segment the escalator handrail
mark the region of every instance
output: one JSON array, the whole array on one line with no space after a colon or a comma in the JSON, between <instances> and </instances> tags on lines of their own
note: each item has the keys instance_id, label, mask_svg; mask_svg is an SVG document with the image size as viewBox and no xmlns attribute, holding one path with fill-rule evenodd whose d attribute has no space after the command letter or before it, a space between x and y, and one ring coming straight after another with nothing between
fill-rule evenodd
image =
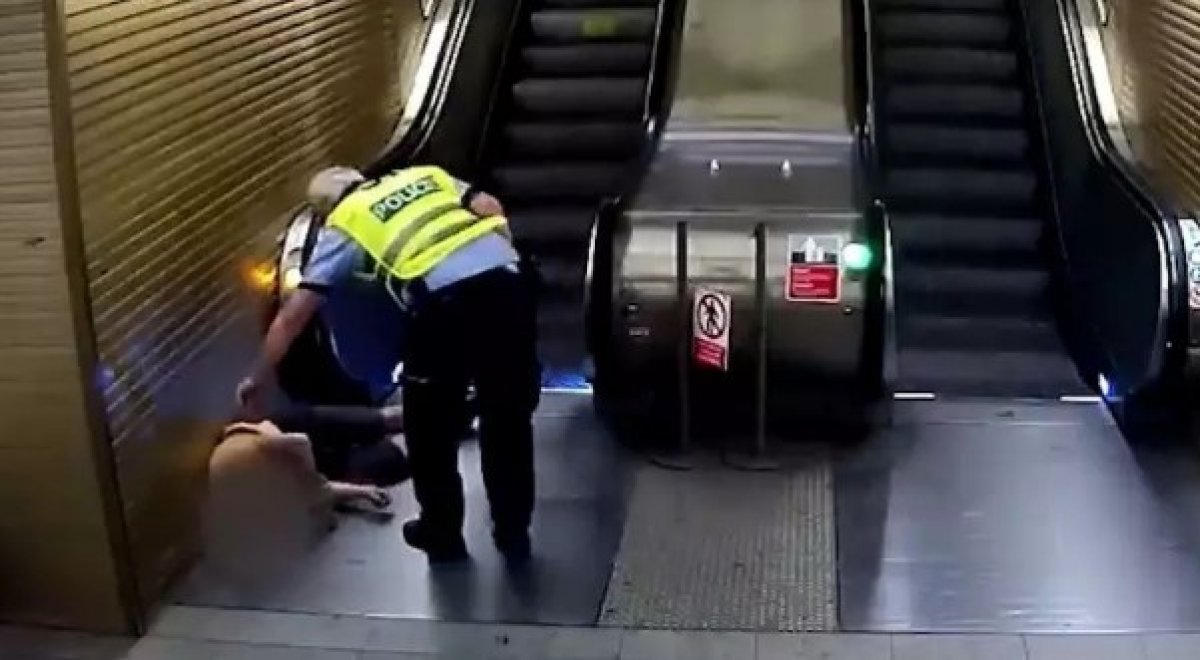
<instances>
[{"instance_id":1,"label":"escalator handrail","mask_svg":"<svg viewBox=\"0 0 1200 660\"><path fill-rule=\"evenodd\" d=\"M436 9L431 21L444 19L447 25L443 41L438 50L437 58L426 80L417 81L396 123L395 134L379 156L367 169L367 175L378 175L402 165L426 146L441 115L468 25L477 0L443 0ZM411 98L419 95L420 105L414 112L409 109ZM408 126L404 126L405 115L411 116ZM431 45L427 43L422 45L422 52Z\"/></svg>"},{"instance_id":2,"label":"escalator handrail","mask_svg":"<svg viewBox=\"0 0 1200 660\"><path fill-rule=\"evenodd\" d=\"M1143 377L1143 384L1157 383L1166 373L1182 368L1187 342L1187 313L1186 258L1182 233L1176 215L1161 204L1152 187L1130 162L1122 156L1110 133L1100 128L1101 106L1090 66L1087 47L1082 37L1082 22L1076 0L1055 0L1077 98L1083 127L1097 164L1107 173L1112 184L1122 191L1152 225L1158 238L1162 279L1158 324L1152 360ZM1030 13L1026 4L1029 0L1018 2L1028 32ZM1041 127L1046 130L1043 118Z\"/></svg>"},{"instance_id":3,"label":"escalator handrail","mask_svg":"<svg viewBox=\"0 0 1200 660\"><path fill-rule=\"evenodd\" d=\"M874 34L875 29L871 7L871 0L858 0L858 24L854 26L854 33L861 35L864 45L862 57L855 57L855 86L858 96L855 105L857 111L855 131L858 137L863 164L867 177L867 191L878 198L879 168L878 143L878 100L875 76L875 66L878 59Z\"/></svg>"},{"instance_id":4,"label":"escalator handrail","mask_svg":"<svg viewBox=\"0 0 1200 660\"><path fill-rule=\"evenodd\" d=\"M643 99L642 125L644 138L642 149L627 172L627 179L620 188L621 192L602 201L600 209L608 209L617 215L628 196L636 193L645 171L656 153L671 109L667 100L671 95L676 79L676 71L672 64L676 60L681 43L682 24L686 13L687 0L659 0L657 4L656 21ZM598 214L597 221L601 220L602 214Z\"/></svg>"},{"instance_id":5,"label":"escalator handrail","mask_svg":"<svg viewBox=\"0 0 1200 660\"><path fill-rule=\"evenodd\" d=\"M512 19L508 29L508 36L503 47L497 69L499 74L495 76L492 87L487 98L487 109L483 116L483 125L475 152L474 162L477 168L485 162L491 141L490 137L502 94L503 85L509 80L513 50L518 47L517 40L518 33L523 29L530 29L522 20L525 16L528 0L515 0L512 13Z\"/></svg>"},{"instance_id":6,"label":"escalator handrail","mask_svg":"<svg viewBox=\"0 0 1200 660\"><path fill-rule=\"evenodd\" d=\"M882 342L882 363L878 365L885 390L890 390L896 380L897 362L895 338L896 324L893 235L890 215L882 193L882 180L879 151L880 131L878 122L879 102L875 69L878 58L874 19L870 0L850 0L852 4L849 8L850 23L847 35L852 45L854 36L861 39L862 48L854 48L848 53L854 63L852 87L855 96L851 101L855 110L854 125L859 157L860 184L862 188L860 203L871 235L879 243L878 252L881 256L878 266L874 304L882 305L881 326L877 339Z\"/></svg>"},{"instance_id":7,"label":"escalator handrail","mask_svg":"<svg viewBox=\"0 0 1200 660\"><path fill-rule=\"evenodd\" d=\"M654 130L654 99L651 91L658 77L658 71L660 64L658 60L665 21L666 5L669 0L661 0L657 3L654 29L649 56L649 67L647 76L645 96L643 106L642 121L647 133L646 138L651 138Z\"/></svg>"}]
</instances>

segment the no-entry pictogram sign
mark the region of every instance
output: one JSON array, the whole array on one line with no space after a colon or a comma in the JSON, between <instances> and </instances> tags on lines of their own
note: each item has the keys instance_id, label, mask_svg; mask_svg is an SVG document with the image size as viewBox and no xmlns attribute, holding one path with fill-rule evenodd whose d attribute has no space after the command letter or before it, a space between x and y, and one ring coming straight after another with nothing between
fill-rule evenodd
<instances>
[{"instance_id":1,"label":"no-entry pictogram sign","mask_svg":"<svg viewBox=\"0 0 1200 660\"><path fill-rule=\"evenodd\" d=\"M730 295L704 288L697 288L694 295L693 314L693 359L698 365L721 370L728 370L729 358L729 337L732 307Z\"/></svg>"}]
</instances>

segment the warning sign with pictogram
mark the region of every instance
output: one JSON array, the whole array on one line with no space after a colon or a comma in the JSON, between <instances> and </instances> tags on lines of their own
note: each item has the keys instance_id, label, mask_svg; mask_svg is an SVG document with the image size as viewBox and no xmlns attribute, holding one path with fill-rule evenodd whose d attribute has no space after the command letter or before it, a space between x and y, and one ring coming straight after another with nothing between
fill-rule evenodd
<instances>
[{"instance_id":1,"label":"warning sign with pictogram","mask_svg":"<svg viewBox=\"0 0 1200 660\"><path fill-rule=\"evenodd\" d=\"M840 300L842 237L837 235L817 235L793 234L788 236L788 265L785 291L788 301L835 303Z\"/></svg>"},{"instance_id":2,"label":"warning sign with pictogram","mask_svg":"<svg viewBox=\"0 0 1200 660\"><path fill-rule=\"evenodd\" d=\"M727 294L704 288L697 288L694 295L693 316L693 359L699 365L724 371L729 369L729 338L731 319L731 297Z\"/></svg>"}]
</instances>

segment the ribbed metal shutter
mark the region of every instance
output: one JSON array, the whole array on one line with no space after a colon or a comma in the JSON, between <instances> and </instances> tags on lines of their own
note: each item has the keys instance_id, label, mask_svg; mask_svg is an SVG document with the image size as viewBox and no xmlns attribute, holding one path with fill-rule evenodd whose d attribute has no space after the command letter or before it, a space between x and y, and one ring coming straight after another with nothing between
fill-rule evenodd
<instances>
[{"instance_id":1,"label":"ribbed metal shutter","mask_svg":"<svg viewBox=\"0 0 1200 660\"><path fill-rule=\"evenodd\" d=\"M0 620L116 631L124 629L114 567L83 394L74 320L75 295L67 274L71 240L65 238L60 211L50 75L48 71L46 3L40 0L10 0L0 3L0 512ZM10 659L24 655L0 640L0 656Z\"/></svg>"},{"instance_id":2,"label":"ribbed metal shutter","mask_svg":"<svg viewBox=\"0 0 1200 660\"><path fill-rule=\"evenodd\" d=\"M152 600L191 552L200 482L215 427L232 408L232 390L258 337L246 274L265 254L281 219L301 200L306 178L321 165L367 162L388 139L400 103L396 61L420 7L409 0L66 0L65 19L80 198L91 296L101 366L97 378L104 392L142 596Z\"/></svg>"},{"instance_id":3,"label":"ribbed metal shutter","mask_svg":"<svg viewBox=\"0 0 1200 660\"><path fill-rule=\"evenodd\" d=\"M1200 0L1108 0L1111 19L1107 34L1119 104L1137 154L1154 178L1181 203L1193 209L1200 209Z\"/></svg>"}]
</instances>

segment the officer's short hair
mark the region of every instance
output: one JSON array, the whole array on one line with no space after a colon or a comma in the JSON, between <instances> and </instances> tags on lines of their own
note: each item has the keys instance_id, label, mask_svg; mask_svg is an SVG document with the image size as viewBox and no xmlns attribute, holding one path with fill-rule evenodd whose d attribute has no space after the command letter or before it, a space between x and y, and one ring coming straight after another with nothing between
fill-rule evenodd
<instances>
[{"instance_id":1,"label":"officer's short hair","mask_svg":"<svg viewBox=\"0 0 1200 660\"><path fill-rule=\"evenodd\" d=\"M309 183L307 194L309 203L317 213L324 215L330 213L351 187L366 180L364 175L356 169L342 166L336 166L322 170L312 177Z\"/></svg>"}]
</instances>

